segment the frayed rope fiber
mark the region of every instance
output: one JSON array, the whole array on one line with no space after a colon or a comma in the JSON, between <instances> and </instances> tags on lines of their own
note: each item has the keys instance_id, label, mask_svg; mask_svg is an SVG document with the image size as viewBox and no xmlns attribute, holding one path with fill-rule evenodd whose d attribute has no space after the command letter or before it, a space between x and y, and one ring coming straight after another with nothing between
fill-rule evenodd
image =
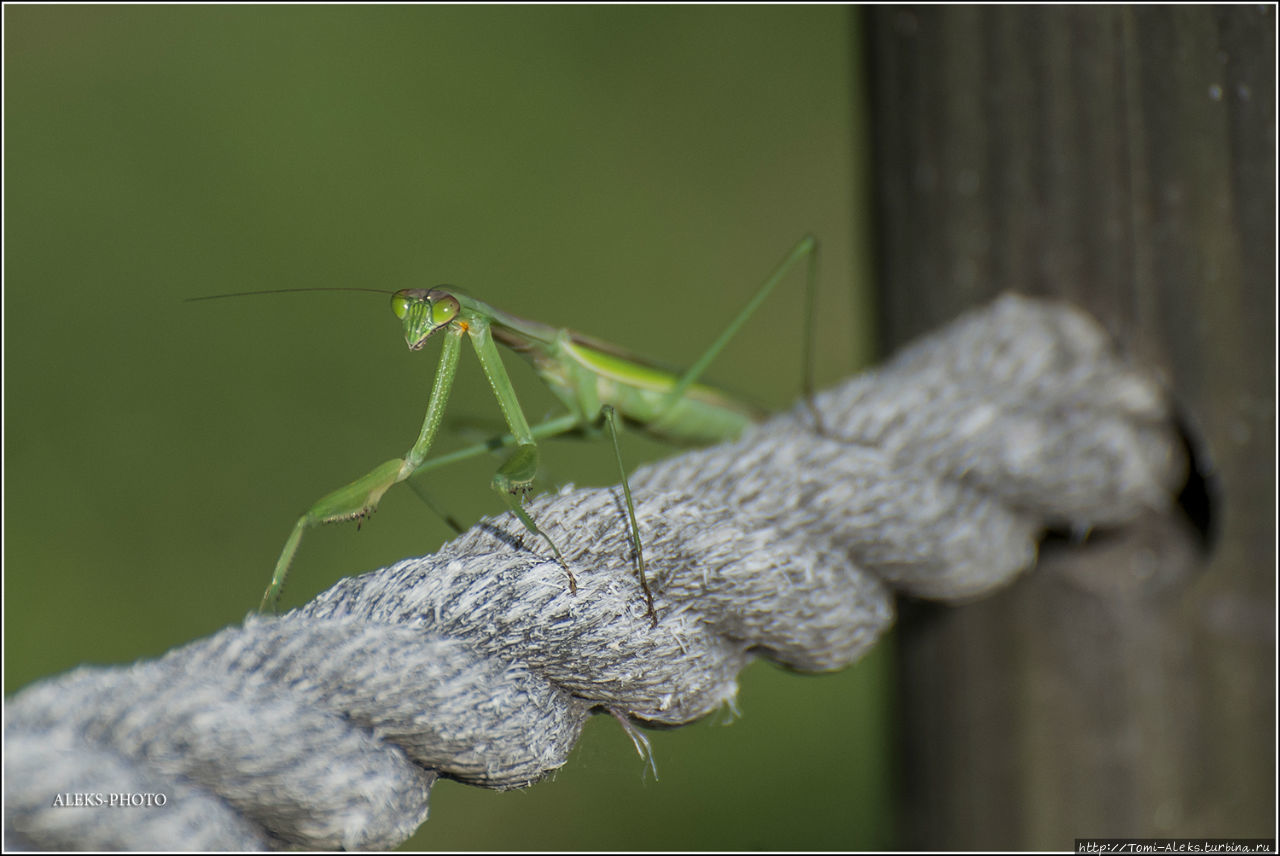
<instances>
[{"instance_id":1,"label":"frayed rope fiber","mask_svg":"<svg viewBox=\"0 0 1280 856\"><path fill-rule=\"evenodd\" d=\"M738 441L677 456L637 471L631 482L659 622L652 627L636 573L620 489L569 489L531 501L528 510L562 549L579 587L570 593L565 572L510 515L483 522L434 554L344 580L305 606L278 618L254 618L153 660L122 668L84 668L35 684L10 699L5 735L5 843L13 847L135 849L386 848L401 842L426 818L431 785L439 775L497 789L527 785L562 765L593 708L661 725L690 722L734 699L738 671L757 655L806 671L838 670L860 658L892 623L894 591L943 600L971 599L1007 584L1034 561L1037 537L1048 525L1114 525L1169 506L1187 468L1162 387L1124 362L1095 321L1062 303L1007 296L914 344L884 366L816 396L820 425L804 404L749 429ZM163 810L136 812L65 810L54 799L67 793L161 793L168 799Z\"/></svg>"}]
</instances>

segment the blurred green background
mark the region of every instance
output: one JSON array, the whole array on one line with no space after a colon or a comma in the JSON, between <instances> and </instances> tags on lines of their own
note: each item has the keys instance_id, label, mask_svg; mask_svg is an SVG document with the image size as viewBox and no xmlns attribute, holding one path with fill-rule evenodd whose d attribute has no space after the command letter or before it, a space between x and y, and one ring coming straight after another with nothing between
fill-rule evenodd
<instances>
[{"instance_id":1,"label":"blurred green background","mask_svg":"<svg viewBox=\"0 0 1280 856\"><path fill-rule=\"evenodd\" d=\"M514 313L583 330L669 363L691 362L803 233L823 239L819 379L827 386L870 354L859 310L868 276L856 10L840 7L5 7L5 693L80 664L130 663L216 631L255 607L292 521L314 499L408 448L420 425L439 346L410 355L383 298L356 294L285 295L189 304L183 298L222 292L305 286L408 287L450 282ZM432 793L432 816L409 846L452 849L857 849L887 846L890 801L884 645L869 659L836 675L806 678L757 662L741 675L740 718L651 733L662 780L653 782L615 721L595 716L565 769L533 789L501 794L442 781ZM305 540L284 603L296 606L340 577L434 550L451 534L407 489L397 489L365 527L328 527ZM711 379L775 408L798 396L802 289L797 276L712 367ZM499 414L470 352L465 352L441 450L499 426ZM466 523L501 509L486 485L498 462L481 459L440 472L434 497ZM611 484L617 477L607 444L543 443L547 483ZM532 421L556 407L524 364L507 360ZM629 467L674 451L632 432L624 438Z\"/></svg>"}]
</instances>

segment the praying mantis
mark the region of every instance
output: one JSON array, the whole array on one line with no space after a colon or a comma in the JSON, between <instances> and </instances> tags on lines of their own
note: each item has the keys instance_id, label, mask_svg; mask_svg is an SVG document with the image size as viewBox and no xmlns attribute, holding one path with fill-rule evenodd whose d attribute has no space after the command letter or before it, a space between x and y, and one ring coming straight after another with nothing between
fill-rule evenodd
<instances>
[{"instance_id":1,"label":"praying mantis","mask_svg":"<svg viewBox=\"0 0 1280 856\"><path fill-rule=\"evenodd\" d=\"M425 416L418 438L403 457L388 460L354 481L322 497L298 519L283 548L258 609L273 612L305 531L324 523L367 519L391 487L430 469L500 447L515 447L490 484L528 532L540 538L565 570L570 591L577 592L576 580L553 540L539 527L521 504L531 490L539 466L536 440L575 431L591 436L609 434L618 463L637 573L651 623L656 627L658 618L646 573L638 525L618 439L619 417L649 435L678 444L707 444L736 438L744 428L763 415L758 409L698 381L714 359L799 260L808 260L807 309L811 317L816 281L817 240L808 235L798 242L717 338L689 368L674 372L611 344L569 330L511 315L449 286L402 289L391 294L391 310L402 323L405 342L411 351L421 350L434 335L444 340ZM498 441L481 444L433 459L427 458L443 419L465 338L469 339L511 434ZM567 413L530 427L498 351L499 343L523 357L566 408ZM812 342L808 324L804 327L806 357L805 394L812 410Z\"/></svg>"}]
</instances>

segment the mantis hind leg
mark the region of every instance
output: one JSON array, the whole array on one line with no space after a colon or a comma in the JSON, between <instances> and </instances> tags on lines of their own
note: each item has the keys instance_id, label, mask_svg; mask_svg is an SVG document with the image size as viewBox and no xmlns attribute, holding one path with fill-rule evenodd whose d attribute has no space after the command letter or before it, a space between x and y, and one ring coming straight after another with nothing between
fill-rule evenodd
<instances>
[{"instance_id":1,"label":"mantis hind leg","mask_svg":"<svg viewBox=\"0 0 1280 856\"><path fill-rule=\"evenodd\" d=\"M462 535L466 530L453 514L441 508L431 496L427 489L417 481L411 478L406 482L424 504L457 535Z\"/></svg>"},{"instance_id":2,"label":"mantis hind leg","mask_svg":"<svg viewBox=\"0 0 1280 856\"><path fill-rule=\"evenodd\" d=\"M802 391L817 432L824 436L829 436L814 402L814 381L816 354L813 332L817 282L818 240L811 235L806 235L789 252L742 309L729 323L717 338L680 377L666 396L663 414L653 421L660 422L683 396L690 386L698 380L713 361L797 263L803 259L807 264L805 310L805 322L802 326L802 334L804 357L802 373Z\"/></svg>"},{"instance_id":3,"label":"mantis hind leg","mask_svg":"<svg viewBox=\"0 0 1280 856\"><path fill-rule=\"evenodd\" d=\"M652 626L657 627L657 617L651 591L647 581L641 541L632 497L624 464L622 459L618 434L616 410L611 405L602 405L601 411L611 439L617 462L630 524L630 532L635 553L637 569L641 586L646 599L648 613Z\"/></svg>"}]
</instances>

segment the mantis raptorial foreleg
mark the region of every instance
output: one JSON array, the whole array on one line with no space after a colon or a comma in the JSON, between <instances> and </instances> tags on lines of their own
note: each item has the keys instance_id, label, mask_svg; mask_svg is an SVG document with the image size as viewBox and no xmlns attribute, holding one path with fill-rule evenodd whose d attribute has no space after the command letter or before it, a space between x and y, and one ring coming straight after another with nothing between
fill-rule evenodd
<instances>
[{"instance_id":1,"label":"mantis raptorial foreleg","mask_svg":"<svg viewBox=\"0 0 1280 856\"><path fill-rule=\"evenodd\" d=\"M376 508L383 495L391 486L410 477L424 462L440 426L457 368L462 335L468 333L517 445L517 449L494 477L492 485L529 531L542 537L563 566L565 561L555 543L537 527L519 503L531 488L537 471L537 452L532 433L516 398L514 389L498 355L486 323L462 323L447 331L426 414L418 439L403 459L391 459L348 485L325 496L300 517L282 551L260 606L261 611L274 609L303 534L308 529L324 523L366 519ZM576 591L576 582L566 565L571 590Z\"/></svg>"},{"instance_id":2,"label":"mantis raptorial foreleg","mask_svg":"<svg viewBox=\"0 0 1280 856\"><path fill-rule=\"evenodd\" d=\"M527 530L545 540L568 575L571 592L576 592L576 581L553 540L536 525L520 503L532 488L538 470L538 454L532 433L492 337L488 321L474 320L464 325L471 338L475 351L517 445L517 449L491 480L491 485L507 506L521 521ZM425 449L422 456L413 460L413 467L406 472L406 478L425 460Z\"/></svg>"},{"instance_id":3,"label":"mantis raptorial foreleg","mask_svg":"<svg viewBox=\"0 0 1280 856\"><path fill-rule=\"evenodd\" d=\"M289 569L306 529L326 523L350 520L362 520L372 514L385 491L412 473L413 468L406 469L407 459L392 459L351 483L325 496L299 518L279 557L270 583L264 594L259 609L263 611L273 610L282 590ZM420 456L424 458L440 424L456 372L460 351L462 330L445 335L440 362L436 374L426 416L418 439L407 457L412 459L414 450L420 450Z\"/></svg>"}]
</instances>

